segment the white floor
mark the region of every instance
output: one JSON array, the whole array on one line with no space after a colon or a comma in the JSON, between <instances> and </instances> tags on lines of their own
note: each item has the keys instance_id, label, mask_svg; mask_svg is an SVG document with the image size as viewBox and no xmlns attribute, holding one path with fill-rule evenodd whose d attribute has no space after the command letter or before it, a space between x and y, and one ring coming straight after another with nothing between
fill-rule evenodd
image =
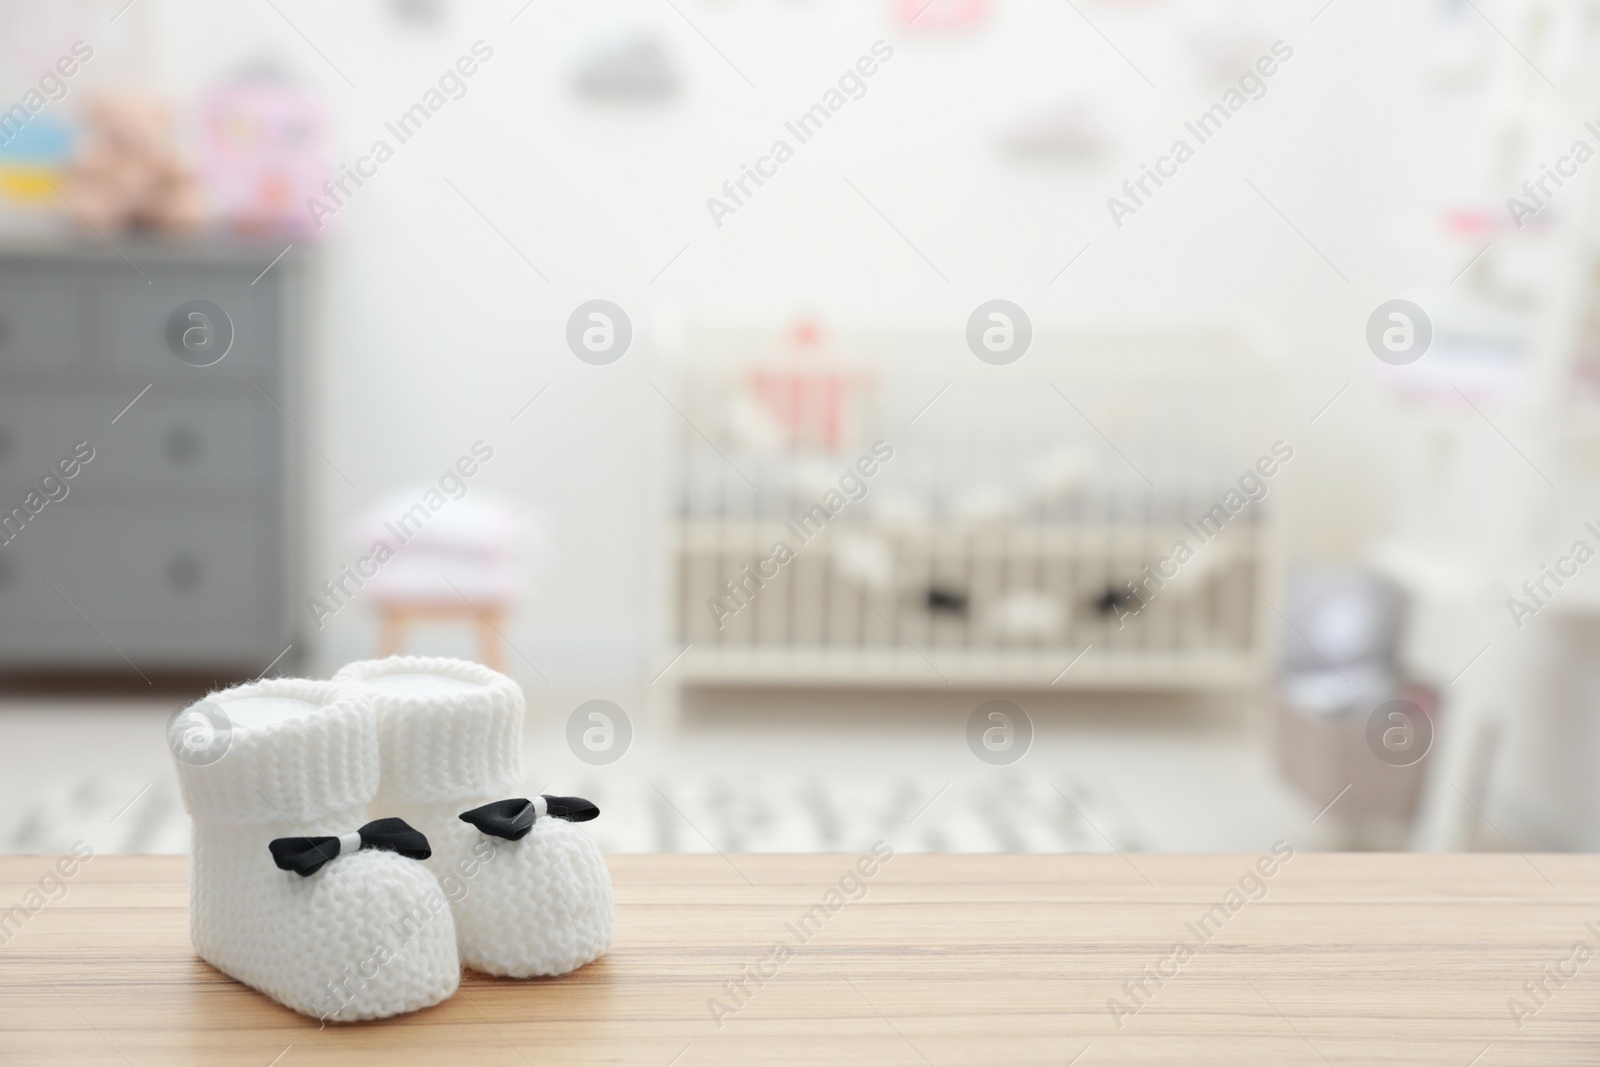
<instances>
[{"instance_id":1,"label":"white floor","mask_svg":"<svg viewBox=\"0 0 1600 1067\"><path fill-rule=\"evenodd\" d=\"M983 699L959 694L727 693L693 703L674 729L653 728L644 694L621 692L558 693L533 680L525 757L528 793L580 794L600 804L603 814L589 828L610 851L852 851L883 837L902 849L949 851L1106 851L1253 852L1281 838L1312 850L1339 842L1337 816L1316 819L1321 807L1295 795L1275 770L1258 709L1236 701L1205 706L1152 698L1104 697L1016 698L1036 723L1036 738L1026 757L1010 767L992 767L975 758L965 743L965 720ZM55 853L83 838L101 853L179 853L187 850L188 822L179 803L163 729L175 701L0 700L0 853ZM594 696L613 700L633 718L633 746L617 763L598 767L581 762L566 748L565 723L575 706Z\"/></svg>"}]
</instances>

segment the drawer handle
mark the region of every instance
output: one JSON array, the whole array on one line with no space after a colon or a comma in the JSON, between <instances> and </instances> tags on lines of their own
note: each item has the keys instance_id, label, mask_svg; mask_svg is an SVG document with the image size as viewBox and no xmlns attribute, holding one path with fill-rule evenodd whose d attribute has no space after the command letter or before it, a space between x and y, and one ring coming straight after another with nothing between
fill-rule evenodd
<instances>
[{"instance_id":1,"label":"drawer handle","mask_svg":"<svg viewBox=\"0 0 1600 1067\"><path fill-rule=\"evenodd\" d=\"M180 593L188 593L201 584L202 578L201 567L193 555L185 552L174 556L167 566L166 577L169 587Z\"/></svg>"},{"instance_id":2,"label":"drawer handle","mask_svg":"<svg viewBox=\"0 0 1600 1067\"><path fill-rule=\"evenodd\" d=\"M14 438L12 432L5 425L0 425L0 460L4 460L8 458L13 450L14 444Z\"/></svg>"},{"instance_id":3,"label":"drawer handle","mask_svg":"<svg viewBox=\"0 0 1600 1067\"><path fill-rule=\"evenodd\" d=\"M15 584L16 572L16 566L13 560L4 555L0 555L0 590L4 590Z\"/></svg>"},{"instance_id":4,"label":"drawer handle","mask_svg":"<svg viewBox=\"0 0 1600 1067\"><path fill-rule=\"evenodd\" d=\"M164 446L168 458L175 463L185 464L195 461L199 456L201 445L199 436L187 425L170 428L165 437Z\"/></svg>"}]
</instances>

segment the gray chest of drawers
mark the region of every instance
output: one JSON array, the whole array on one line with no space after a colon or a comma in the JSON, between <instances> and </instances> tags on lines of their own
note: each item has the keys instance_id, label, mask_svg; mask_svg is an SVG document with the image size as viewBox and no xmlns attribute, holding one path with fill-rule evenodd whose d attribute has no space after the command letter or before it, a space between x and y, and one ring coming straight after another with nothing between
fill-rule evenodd
<instances>
[{"instance_id":1,"label":"gray chest of drawers","mask_svg":"<svg viewBox=\"0 0 1600 1067\"><path fill-rule=\"evenodd\" d=\"M292 253L261 274L279 249L210 245L119 243L123 256L105 244L0 249L0 670L248 671L250 677L296 640L297 532L304 525L298 506L296 332L304 266ZM223 309L225 323L203 304L200 319L188 315L195 300ZM216 363L207 363L230 331L232 344Z\"/></svg>"}]
</instances>

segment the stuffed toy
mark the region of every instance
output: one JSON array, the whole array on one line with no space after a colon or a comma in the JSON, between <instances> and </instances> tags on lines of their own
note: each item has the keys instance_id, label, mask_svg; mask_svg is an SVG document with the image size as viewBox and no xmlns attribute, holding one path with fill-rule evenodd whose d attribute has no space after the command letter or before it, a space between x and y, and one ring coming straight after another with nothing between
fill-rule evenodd
<instances>
[{"instance_id":1,"label":"stuffed toy","mask_svg":"<svg viewBox=\"0 0 1600 1067\"><path fill-rule=\"evenodd\" d=\"M170 109L155 96L124 91L114 95L101 95L86 103L84 139L69 174L71 205L92 225L102 230L135 229L180 233L195 231L204 224L207 215L203 194L196 176L180 159Z\"/></svg>"}]
</instances>

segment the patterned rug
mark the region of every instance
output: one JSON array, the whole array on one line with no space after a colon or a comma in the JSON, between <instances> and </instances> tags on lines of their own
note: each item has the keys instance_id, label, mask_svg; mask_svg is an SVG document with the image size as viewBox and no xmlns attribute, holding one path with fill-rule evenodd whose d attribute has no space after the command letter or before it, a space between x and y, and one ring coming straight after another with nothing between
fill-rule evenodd
<instances>
[{"instance_id":1,"label":"patterned rug","mask_svg":"<svg viewBox=\"0 0 1600 1067\"><path fill-rule=\"evenodd\" d=\"M968 852L1072 852L1139 851L1147 845L1115 799L1074 782L1011 770L955 781L883 776L857 778L771 775L635 778L610 775L548 783L529 783L529 791L587 797L600 806L602 817L586 826L603 850L614 852L781 852L856 851L882 838L903 851ZM189 849L189 823L171 777L147 782L87 774L78 779L31 790L0 810L0 853L60 854L82 839L100 854L182 854Z\"/></svg>"}]
</instances>

